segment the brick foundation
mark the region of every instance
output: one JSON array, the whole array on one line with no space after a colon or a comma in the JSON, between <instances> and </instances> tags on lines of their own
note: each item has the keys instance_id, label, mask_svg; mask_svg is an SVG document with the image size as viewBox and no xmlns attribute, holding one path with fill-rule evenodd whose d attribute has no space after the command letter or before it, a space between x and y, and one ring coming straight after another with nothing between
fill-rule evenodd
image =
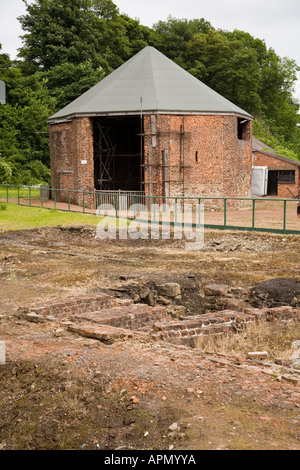
<instances>
[{"instance_id":1,"label":"brick foundation","mask_svg":"<svg viewBox=\"0 0 300 470\"><path fill-rule=\"evenodd\" d=\"M183 344L194 347L198 340L210 336L216 337L231 332L239 332L252 322L263 321L269 321L274 322L283 319L300 319L300 311L289 306L259 309L253 308L246 309L242 312L239 312L227 310L199 315L185 317L181 317L181 321L172 321L167 324L156 325L157 332L152 334L152 339L163 340L178 344Z\"/></svg>"},{"instance_id":2,"label":"brick foundation","mask_svg":"<svg viewBox=\"0 0 300 470\"><path fill-rule=\"evenodd\" d=\"M246 308L242 311L226 310L191 316L182 316L177 320L173 320L165 307L159 306L154 307L144 304L135 304L130 300L120 300L106 294L101 294L93 296L74 297L61 301L55 301L44 304L36 304L18 309L21 316L32 322L54 322L66 327L74 333L109 343L130 338L136 335L142 335L144 339L153 340L162 340L177 344L181 344L194 347L198 341L209 336L219 336L229 332L238 332L250 323L260 321L269 321L273 322L283 319L300 319L300 310L289 306L285 306L270 308Z\"/></svg>"},{"instance_id":3,"label":"brick foundation","mask_svg":"<svg viewBox=\"0 0 300 470\"><path fill-rule=\"evenodd\" d=\"M63 318L82 313L91 312L105 308L110 308L119 305L118 301L109 295L102 293L94 296L71 297L65 300L55 300L50 302L44 303L32 304L25 307L21 307L18 311L22 314L33 313L46 317L51 316L59 318Z\"/></svg>"}]
</instances>

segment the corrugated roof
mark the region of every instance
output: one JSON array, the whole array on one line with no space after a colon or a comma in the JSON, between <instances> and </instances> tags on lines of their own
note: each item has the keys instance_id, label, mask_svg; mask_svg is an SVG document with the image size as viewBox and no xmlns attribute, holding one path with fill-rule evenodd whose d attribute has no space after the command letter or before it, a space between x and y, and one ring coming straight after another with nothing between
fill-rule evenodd
<instances>
[{"instance_id":1,"label":"corrugated roof","mask_svg":"<svg viewBox=\"0 0 300 470\"><path fill-rule=\"evenodd\" d=\"M113 72L89 90L51 117L49 121L57 120L78 115L86 116L91 115L120 114L139 114L141 110L140 98L142 97L142 108L144 113L159 113L163 112L178 113L232 113L252 118L247 112L238 107L204 84L165 56L153 47L148 46L142 50Z\"/></svg>"}]
</instances>

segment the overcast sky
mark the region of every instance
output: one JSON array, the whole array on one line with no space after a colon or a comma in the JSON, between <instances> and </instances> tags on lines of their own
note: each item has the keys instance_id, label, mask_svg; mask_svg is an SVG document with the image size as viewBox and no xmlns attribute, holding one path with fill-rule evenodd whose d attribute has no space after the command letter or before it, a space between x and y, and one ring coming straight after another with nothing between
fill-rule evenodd
<instances>
[{"instance_id":1,"label":"overcast sky","mask_svg":"<svg viewBox=\"0 0 300 470\"><path fill-rule=\"evenodd\" d=\"M272 47L280 57L288 57L295 60L300 66L300 0L252 0L247 2L239 0L134 0L114 0L121 13L125 13L132 18L138 18L143 25L151 26L159 20L166 20L169 15L178 18L185 18L190 19L203 18L211 23L213 27L231 31L238 29L248 32L253 36L265 41L268 48ZM16 17L27 12L23 0L0 0L0 42L2 46L2 52L10 54L11 58L15 58L17 49L22 45L19 36L23 33ZM295 96L300 100L300 74L299 72ZM29 4L34 0L28 0Z\"/></svg>"}]
</instances>

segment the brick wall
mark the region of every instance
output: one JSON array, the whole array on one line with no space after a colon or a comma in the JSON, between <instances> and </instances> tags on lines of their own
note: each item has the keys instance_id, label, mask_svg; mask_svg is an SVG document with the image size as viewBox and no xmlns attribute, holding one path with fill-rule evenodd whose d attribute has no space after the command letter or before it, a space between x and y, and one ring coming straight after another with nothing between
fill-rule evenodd
<instances>
[{"instance_id":1,"label":"brick wall","mask_svg":"<svg viewBox=\"0 0 300 470\"><path fill-rule=\"evenodd\" d=\"M22 315L30 312L47 317L47 316L68 317L68 315L73 315L85 312L93 312L105 308L109 308L118 305L117 299L114 298L107 294L102 293L98 295L74 297L70 297L64 300L55 300L44 303L32 304L25 307L21 307L19 311Z\"/></svg>"},{"instance_id":2,"label":"brick wall","mask_svg":"<svg viewBox=\"0 0 300 470\"><path fill-rule=\"evenodd\" d=\"M94 191L94 163L93 140L93 123L91 118L84 117L74 119L70 122L51 125L49 130L50 136L51 182L52 188L68 190ZM82 193L70 193L71 197L70 202L81 205L83 198ZM57 194L57 199L63 202L67 202L68 198L68 191L59 191ZM87 194L85 197L85 205L93 207L94 198Z\"/></svg>"},{"instance_id":3,"label":"brick wall","mask_svg":"<svg viewBox=\"0 0 300 470\"><path fill-rule=\"evenodd\" d=\"M271 170L295 170L295 183L278 183L278 197L285 198L291 198L292 195L289 189L297 196L299 191L300 179L300 168L292 162L282 160L267 154L261 152L255 151L253 154L253 166L267 166Z\"/></svg>"},{"instance_id":4,"label":"brick wall","mask_svg":"<svg viewBox=\"0 0 300 470\"><path fill-rule=\"evenodd\" d=\"M94 295L68 298L63 300L55 300L44 303L34 304L19 308L18 312L20 316L32 322L58 322L63 326L70 326L70 331L86 336L112 342L114 336L118 339L129 334L129 330L134 330L147 336L153 340L164 340L178 344L182 344L193 347L197 346L198 342L209 336L219 336L231 332L238 332L252 322L265 321L274 322L278 320L300 320L300 310L289 306L285 306L265 308L245 308L240 311L226 310L190 316L182 316L174 321L165 307L161 306L152 307L145 304L135 304L129 299L118 299L104 293ZM117 331L120 327L123 331Z\"/></svg>"},{"instance_id":5,"label":"brick wall","mask_svg":"<svg viewBox=\"0 0 300 470\"><path fill-rule=\"evenodd\" d=\"M172 115L144 116L145 142L145 159L146 165L145 180L154 182L152 187L153 195L188 196L229 196L249 197L251 185L252 146L252 121L248 122L248 131L244 136L244 141L237 138L237 116L219 115L190 115L186 116ZM179 168L180 162L186 166L185 170ZM150 184L146 184L146 191L149 195ZM153 165L151 178L149 163ZM156 134L155 140L153 136L154 130ZM164 180L169 182L163 184Z\"/></svg>"},{"instance_id":6,"label":"brick wall","mask_svg":"<svg viewBox=\"0 0 300 470\"><path fill-rule=\"evenodd\" d=\"M184 344L188 346L194 347L207 337L218 337L228 333L240 332L251 323L263 321L268 322L275 322L281 320L299 320L300 310L294 308L290 306L282 306L271 308L247 308L239 312L227 310L199 315L183 317L178 321L170 321L166 323L156 324L156 332L151 334L152 339L163 340L177 344Z\"/></svg>"},{"instance_id":7,"label":"brick wall","mask_svg":"<svg viewBox=\"0 0 300 470\"><path fill-rule=\"evenodd\" d=\"M248 121L246 129L243 133L243 139L238 139L238 117L233 115L145 115L144 120L145 142L145 170L146 194L170 196L206 196L249 197L251 187L252 145L252 122ZM50 125L50 147L51 155L52 187L73 190L94 191L93 124L93 118L82 117L63 123ZM82 194L78 193L70 202L82 205ZM93 207L93 197L86 196L85 204ZM67 200L68 194L59 194L60 200ZM184 169L179 165L185 165Z\"/></svg>"}]
</instances>

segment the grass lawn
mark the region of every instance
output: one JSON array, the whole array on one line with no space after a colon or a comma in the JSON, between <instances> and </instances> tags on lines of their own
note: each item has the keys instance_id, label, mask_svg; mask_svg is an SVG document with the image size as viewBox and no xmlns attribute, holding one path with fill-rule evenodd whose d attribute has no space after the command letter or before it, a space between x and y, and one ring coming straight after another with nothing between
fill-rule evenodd
<instances>
[{"instance_id":1,"label":"grass lawn","mask_svg":"<svg viewBox=\"0 0 300 470\"><path fill-rule=\"evenodd\" d=\"M0 203L0 231L30 229L38 227L49 226L87 225L97 225L102 218L92 215L78 213L62 212L52 209L46 209L31 207L20 206L15 204Z\"/></svg>"}]
</instances>

